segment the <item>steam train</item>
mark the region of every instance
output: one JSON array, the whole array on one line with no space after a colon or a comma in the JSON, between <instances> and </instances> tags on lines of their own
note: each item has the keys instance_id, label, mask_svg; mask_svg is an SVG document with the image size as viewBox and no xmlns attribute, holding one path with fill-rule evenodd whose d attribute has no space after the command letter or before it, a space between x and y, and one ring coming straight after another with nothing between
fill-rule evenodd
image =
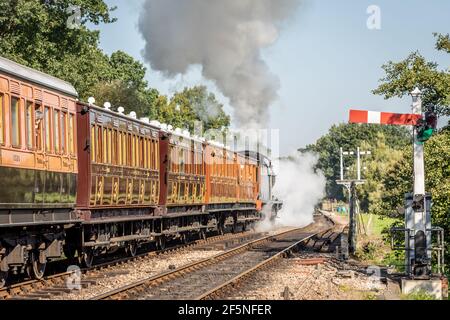
<instances>
[{"instance_id":1,"label":"steam train","mask_svg":"<svg viewBox=\"0 0 450 320\"><path fill-rule=\"evenodd\" d=\"M274 181L270 160L257 152L234 152L218 143L192 136L187 132L144 118L138 120L135 113L124 114L121 107L117 112L111 111L107 104L103 107L78 101L78 92L69 83L0 57L0 287L5 285L8 275L26 273L37 279L44 277L46 265L49 261L64 258L77 259L88 268L92 265L95 257L121 249L133 257L139 247L149 244L163 249L168 241L175 239L186 241L193 236L205 238L209 232L222 233L248 227L263 217L265 211L274 216L281 205L273 199L271 192Z\"/></svg>"}]
</instances>

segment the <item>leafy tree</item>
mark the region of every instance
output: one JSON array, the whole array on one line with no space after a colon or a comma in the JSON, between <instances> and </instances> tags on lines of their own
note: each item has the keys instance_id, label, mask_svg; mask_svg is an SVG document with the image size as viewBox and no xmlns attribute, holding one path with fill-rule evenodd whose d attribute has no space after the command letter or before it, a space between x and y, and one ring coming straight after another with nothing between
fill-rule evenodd
<instances>
[{"instance_id":1,"label":"leafy tree","mask_svg":"<svg viewBox=\"0 0 450 320\"><path fill-rule=\"evenodd\" d=\"M117 20L111 17L111 12L116 8L109 8L104 0L13 0L9 1L0 1L0 55L20 63L70 82L77 89L81 100L86 100L91 96L95 97L98 106L107 101L115 108L123 106L127 112L135 111L139 117L146 116L181 127L192 129L194 120L202 120L205 129L227 127L230 121L213 95L208 93L205 87L192 88L176 94L172 101L168 101L167 97L161 96L158 91L149 87L145 79L146 69L143 65L124 52L120 51L115 52L109 57L99 47L99 32L89 29L89 24L112 23ZM69 23L76 13L71 9L74 5L80 7L80 17L77 28L71 28ZM213 105L218 115L205 118L201 108L208 108ZM177 105L181 106L181 112L177 111Z\"/></svg>"},{"instance_id":2,"label":"leafy tree","mask_svg":"<svg viewBox=\"0 0 450 320\"><path fill-rule=\"evenodd\" d=\"M109 74L109 79L97 83L91 90L92 94L100 105L107 101L111 103L114 110L121 106L125 107L127 112L135 111L139 117L147 116L152 118L156 112L154 109L154 103L160 93L155 89L148 89L148 83L145 79L146 69L143 64L137 61L126 53L121 51L117 51L112 54L108 61L110 71Z\"/></svg>"},{"instance_id":3,"label":"leafy tree","mask_svg":"<svg viewBox=\"0 0 450 320\"><path fill-rule=\"evenodd\" d=\"M376 213L380 212L380 206L384 204L381 200L385 191L381 182L386 176L389 171L404 157L404 153L403 149L389 146L386 142L386 135L382 132L378 132L377 135L376 141L370 143L366 141L362 141L361 148L364 150L370 150L371 153L370 157L364 157L363 162L364 171L363 172L363 177L366 181L363 185L359 186L359 190L358 194L361 201L361 209L366 212Z\"/></svg>"},{"instance_id":4,"label":"leafy tree","mask_svg":"<svg viewBox=\"0 0 450 320\"><path fill-rule=\"evenodd\" d=\"M315 144L307 146L303 151L313 151L319 155L319 159L317 168L323 172L327 180L326 191L327 197L343 200L342 186L337 185L335 181L340 178L340 156L339 151L341 146L346 151L356 151L356 147L369 146L376 146L380 133L383 134L383 140L386 145L393 149L399 149L409 143L411 139L409 132L405 128L394 126L377 126L362 124L341 124L332 126L327 134L319 139ZM345 167L351 167L355 161L354 157L345 157ZM372 152L375 147L370 147Z\"/></svg>"},{"instance_id":5,"label":"leafy tree","mask_svg":"<svg viewBox=\"0 0 450 320\"><path fill-rule=\"evenodd\" d=\"M422 90L425 109L434 109L439 115L450 115L450 75L449 70L442 70L438 69L438 64L434 62L429 62L418 52L414 52L408 56L405 60L395 63L391 61L383 66L386 76L381 80L382 84L372 92L383 96L387 99L394 97L402 97L410 93L416 86ZM448 34L446 35L434 34L437 38L436 49L450 53L450 38Z\"/></svg>"},{"instance_id":6,"label":"leafy tree","mask_svg":"<svg viewBox=\"0 0 450 320\"><path fill-rule=\"evenodd\" d=\"M440 133L431 138L425 145L425 168L426 174L425 178L426 186L426 191L432 193L432 223L443 228L446 235L450 232L450 161L450 129L445 129ZM408 147L403 150L403 154L400 158L388 171L381 181L381 197L373 203L374 212L403 220L404 197L405 193L411 192L413 187L413 170L412 147Z\"/></svg>"},{"instance_id":7,"label":"leafy tree","mask_svg":"<svg viewBox=\"0 0 450 320\"><path fill-rule=\"evenodd\" d=\"M223 105L218 102L214 94L208 92L206 86L197 86L190 88L186 88L181 92L175 94L170 101L165 97L159 97L154 104L154 108L157 113L156 117L159 121L168 123L172 126L190 130L192 132L196 122L202 122L203 130L227 128L230 124L230 118L223 110Z\"/></svg>"},{"instance_id":8,"label":"leafy tree","mask_svg":"<svg viewBox=\"0 0 450 320\"><path fill-rule=\"evenodd\" d=\"M36 69L63 79L73 84L79 92L82 98L87 98L94 84L109 77L108 58L98 47L99 32L90 30L86 24L112 23L116 20L110 17L111 9L101 0L12 0L0 2L0 55ZM68 9L72 5L78 5L81 9L80 23L79 28L71 29L67 23L73 13Z\"/></svg>"}]
</instances>

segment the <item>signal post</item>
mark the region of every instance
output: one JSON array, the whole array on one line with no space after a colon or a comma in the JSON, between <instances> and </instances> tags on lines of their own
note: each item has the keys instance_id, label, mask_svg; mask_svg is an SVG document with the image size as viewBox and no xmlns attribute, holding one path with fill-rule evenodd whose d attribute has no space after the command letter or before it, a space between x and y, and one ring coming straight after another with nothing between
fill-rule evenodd
<instances>
[{"instance_id":1,"label":"signal post","mask_svg":"<svg viewBox=\"0 0 450 320\"><path fill-rule=\"evenodd\" d=\"M412 99L412 114L403 114L350 110L350 123L368 123L386 125L400 125L413 126L414 185L413 192L405 195L405 222L404 227L391 229L392 237L392 249L405 251L405 276L402 280L402 291L406 294L419 290L427 292L439 298L443 296L442 287L442 272L444 252L444 238L443 229L438 227L432 227L431 220L431 194L425 192L424 143L430 138L436 128L437 123L435 113L427 112L424 119L422 112L422 104L421 91L417 88L411 93ZM433 273L433 256L435 256L436 269ZM405 240L398 242L398 235Z\"/></svg>"}]
</instances>

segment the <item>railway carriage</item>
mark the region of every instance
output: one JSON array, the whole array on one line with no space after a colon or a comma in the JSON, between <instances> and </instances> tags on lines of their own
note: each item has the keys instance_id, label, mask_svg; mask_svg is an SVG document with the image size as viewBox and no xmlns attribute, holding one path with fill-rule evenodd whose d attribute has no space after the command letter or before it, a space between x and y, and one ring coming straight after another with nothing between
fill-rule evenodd
<instances>
[{"instance_id":1,"label":"railway carriage","mask_svg":"<svg viewBox=\"0 0 450 320\"><path fill-rule=\"evenodd\" d=\"M153 240L156 235L161 233L161 227L157 220L160 189L159 136L159 128L152 126L147 118L137 119L135 114L126 115L93 105L78 103L78 150L80 167L76 209L83 218L83 232L82 243L72 247L70 251L70 258L74 255L76 249L82 246L83 258L86 265L90 265L94 256L101 253L110 252L125 246L133 256L140 243ZM70 235L73 240L78 236L78 230L72 229ZM76 244L75 240L70 242Z\"/></svg>"},{"instance_id":2,"label":"railway carriage","mask_svg":"<svg viewBox=\"0 0 450 320\"><path fill-rule=\"evenodd\" d=\"M77 93L71 85L63 81L0 57L0 174L2 186L0 194L0 286L4 281L5 274L10 270L15 273L27 271L41 278L47 260L60 257L64 243L64 233L69 224L80 220L73 208L76 195L77 174L78 170L76 144L76 103Z\"/></svg>"},{"instance_id":3,"label":"railway carriage","mask_svg":"<svg viewBox=\"0 0 450 320\"><path fill-rule=\"evenodd\" d=\"M204 144L202 140L190 136L187 132L183 132L179 129L174 131L168 130L167 126L163 126L161 130L160 149L161 181L160 179L161 189L160 204L163 216L162 220L164 237L159 237L157 242L160 247L164 246L165 239L170 238L180 238L186 242L193 233L200 233L202 237L206 236L208 218L205 209L206 175L204 159Z\"/></svg>"},{"instance_id":4,"label":"railway carriage","mask_svg":"<svg viewBox=\"0 0 450 320\"><path fill-rule=\"evenodd\" d=\"M122 107L115 113L107 103L104 107L79 102L76 90L68 83L0 57L0 177L2 184L0 191L0 288L4 285L10 273L19 274L27 272L34 278L42 278L48 261L63 258L76 258L87 266L91 266L95 256L123 249L133 256L139 247L151 243L162 249L167 239L179 239L186 241L192 236L206 237L210 231L222 233L227 229L245 228L261 218L260 186L261 182L260 161L250 154L236 153L217 143L192 136L187 132L144 118L137 119L135 112L125 115Z\"/></svg>"}]
</instances>

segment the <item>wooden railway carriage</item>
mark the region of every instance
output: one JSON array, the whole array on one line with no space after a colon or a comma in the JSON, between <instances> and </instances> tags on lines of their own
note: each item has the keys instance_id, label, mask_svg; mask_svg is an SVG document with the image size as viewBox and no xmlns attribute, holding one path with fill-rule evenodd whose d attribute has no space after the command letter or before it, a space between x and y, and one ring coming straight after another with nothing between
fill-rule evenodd
<instances>
[{"instance_id":1,"label":"wooden railway carriage","mask_svg":"<svg viewBox=\"0 0 450 320\"><path fill-rule=\"evenodd\" d=\"M198 232L205 236L206 227L205 222L205 213L204 208L206 187L205 182L204 145L202 141L178 130L175 132L162 129L160 142L161 188L161 194L159 203L163 211L163 234L167 237L163 238L158 238L158 244L163 247L165 238L181 237L185 242L191 233Z\"/></svg>"},{"instance_id":2,"label":"wooden railway carriage","mask_svg":"<svg viewBox=\"0 0 450 320\"><path fill-rule=\"evenodd\" d=\"M221 233L224 227L231 226L234 230L238 224L243 225L244 229L248 222L254 221L260 218L257 208L258 199L258 176L257 161L247 156L232 151L219 144L213 142L208 144L206 148L207 175L207 209L209 213L216 213L219 222L217 227Z\"/></svg>"},{"instance_id":3,"label":"wooden railway carriage","mask_svg":"<svg viewBox=\"0 0 450 320\"><path fill-rule=\"evenodd\" d=\"M77 256L89 267L95 256L123 248L134 256L139 245L155 242L161 248L167 239L181 238L186 241L191 234L206 237L208 231L224 232L225 227L237 228L259 220L261 216L258 200L260 173L257 160L245 155L233 152L216 143L208 143L202 138L191 137L187 132L169 130L157 122L136 118L134 112L128 115L78 101L76 91L70 84L0 57L0 178L3 187L0 191L0 287L4 286L7 274L28 272L36 278L43 277L47 261L65 256L69 258Z\"/></svg>"},{"instance_id":4,"label":"wooden railway carriage","mask_svg":"<svg viewBox=\"0 0 450 320\"><path fill-rule=\"evenodd\" d=\"M159 146L159 129L151 125L147 119L137 120L133 114L125 115L92 105L87 105L78 103L78 138L79 142L78 151L80 164L79 181L77 196L77 210L82 213L84 226L83 246L86 264L90 264L94 255L106 250L110 251L122 246L126 242L131 253L135 254L137 246L140 242L151 240L155 235L160 233L160 225L154 221L159 214L158 207L160 191Z\"/></svg>"},{"instance_id":5,"label":"wooden railway carriage","mask_svg":"<svg viewBox=\"0 0 450 320\"><path fill-rule=\"evenodd\" d=\"M76 137L76 103L77 91L68 83L0 57L0 173L2 188L0 194L0 273L6 273L10 268L15 272L23 272L27 264L32 266L31 270L37 276L42 276L46 259L60 257L64 241L64 230L67 224L79 220L73 209L76 193L77 162ZM0 285L3 278L0 274Z\"/></svg>"}]
</instances>

